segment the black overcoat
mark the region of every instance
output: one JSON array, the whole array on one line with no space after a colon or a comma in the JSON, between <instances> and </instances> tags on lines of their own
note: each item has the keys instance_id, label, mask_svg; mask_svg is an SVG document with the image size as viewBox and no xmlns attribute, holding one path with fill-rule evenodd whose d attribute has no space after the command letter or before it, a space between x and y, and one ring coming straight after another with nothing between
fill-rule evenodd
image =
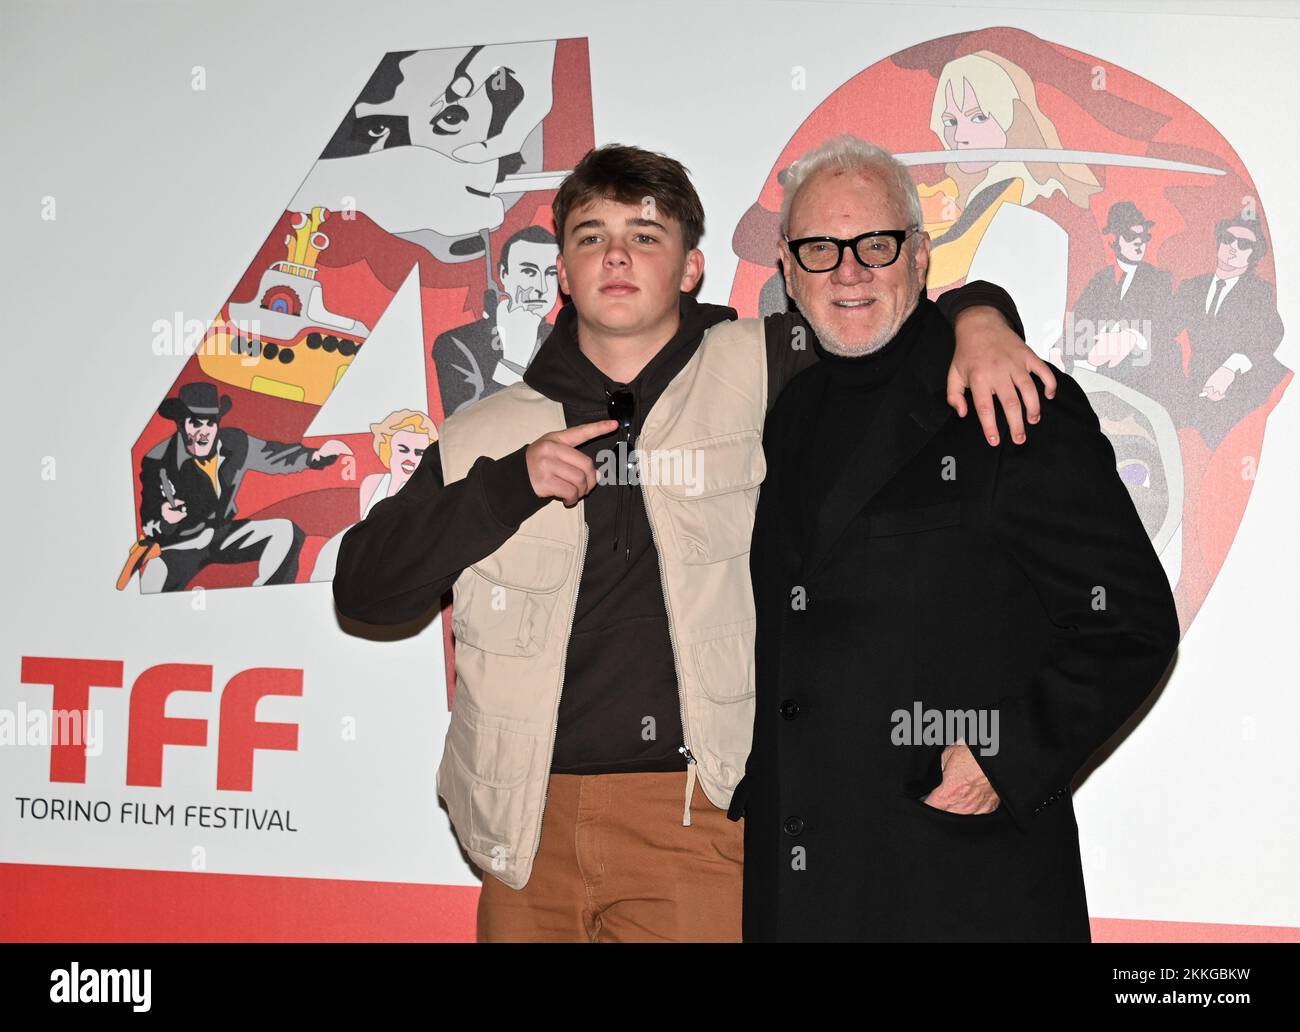
<instances>
[{"instance_id":1,"label":"black overcoat","mask_svg":"<svg viewBox=\"0 0 1300 1032\"><path fill-rule=\"evenodd\" d=\"M905 361L888 385L872 430L859 441L814 441L812 433L827 371L820 362L788 384L767 420L764 442L768 471L758 503L751 559L757 613L755 730L752 751L730 813L745 820L744 933L746 940L1087 940L1090 936L1070 780L1156 686L1177 648L1179 628L1169 584L1116 469L1114 452L1079 385L1065 373L1024 445L1012 444L1004 422L999 447L988 446L974 413L959 420L945 401L946 375L954 349L951 327L930 301ZM913 713L920 710L985 711L987 732L997 712L996 752L971 747L1002 803L988 815L956 815L928 806L920 798L939 783L942 743L898 744L902 712ZM845 470L814 517L807 516L798 488L802 453L813 446L849 449Z\"/></svg>"}]
</instances>

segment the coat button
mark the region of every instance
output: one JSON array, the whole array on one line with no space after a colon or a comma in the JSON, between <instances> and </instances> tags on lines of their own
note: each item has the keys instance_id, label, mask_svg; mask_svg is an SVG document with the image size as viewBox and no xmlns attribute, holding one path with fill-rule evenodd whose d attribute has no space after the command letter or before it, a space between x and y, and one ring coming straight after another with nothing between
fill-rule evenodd
<instances>
[{"instance_id":1,"label":"coat button","mask_svg":"<svg viewBox=\"0 0 1300 1032\"><path fill-rule=\"evenodd\" d=\"M785 699L780 706L780 712L784 719L789 720L794 720L800 712L800 706L794 699Z\"/></svg>"},{"instance_id":2,"label":"coat button","mask_svg":"<svg viewBox=\"0 0 1300 1032\"><path fill-rule=\"evenodd\" d=\"M797 816L791 816L786 819L783 825L783 829L787 835L796 836L801 834L804 829L805 823L803 819Z\"/></svg>"}]
</instances>

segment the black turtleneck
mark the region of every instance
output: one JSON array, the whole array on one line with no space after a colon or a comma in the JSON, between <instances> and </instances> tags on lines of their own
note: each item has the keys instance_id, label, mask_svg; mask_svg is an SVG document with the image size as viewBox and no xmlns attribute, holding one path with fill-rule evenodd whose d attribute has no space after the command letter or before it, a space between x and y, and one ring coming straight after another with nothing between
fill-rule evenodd
<instances>
[{"instance_id":1,"label":"black turtleneck","mask_svg":"<svg viewBox=\"0 0 1300 1032\"><path fill-rule=\"evenodd\" d=\"M913 310L893 338L875 351L859 356L843 356L826 351L821 342L814 337L814 347L820 361L818 367L823 373L824 389L812 438L803 450L804 457L802 495L808 525L814 525L818 513L853 450L868 435L887 388L908 353L922 319L923 300Z\"/></svg>"}]
</instances>

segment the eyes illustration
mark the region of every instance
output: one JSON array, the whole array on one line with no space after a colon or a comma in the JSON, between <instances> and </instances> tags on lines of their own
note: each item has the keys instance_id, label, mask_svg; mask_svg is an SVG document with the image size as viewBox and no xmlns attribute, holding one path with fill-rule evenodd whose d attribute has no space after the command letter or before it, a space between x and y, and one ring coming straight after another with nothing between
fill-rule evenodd
<instances>
[{"instance_id":1,"label":"eyes illustration","mask_svg":"<svg viewBox=\"0 0 1300 1032\"><path fill-rule=\"evenodd\" d=\"M459 105L453 104L445 108L432 120L431 125L433 132L439 135L457 135L463 126L469 119L469 115L465 108Z\"/></svg>"},{"instance_id":2,"label":"eyes illustration","mask_svg":"<svg viewBox=\"0 0 1300 1032\"><path fill-rule=\"evenodd\" d=\"M981 125L988 121L990 116L982 112L977 112L968 119L972 124ZM954 128L958 125L958 121L955 116L948 114L943 114L942 119L943 125L949 128Z\"/></svg>"}]
</instances>

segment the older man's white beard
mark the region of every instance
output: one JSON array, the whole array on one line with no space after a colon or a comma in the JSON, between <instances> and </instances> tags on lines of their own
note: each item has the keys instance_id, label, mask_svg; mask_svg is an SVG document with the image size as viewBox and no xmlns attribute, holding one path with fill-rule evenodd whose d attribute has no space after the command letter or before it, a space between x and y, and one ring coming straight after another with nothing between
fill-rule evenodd
<instances>
[{"instance_id":1,"label":"older man's white beard","mask_svg":"<svg viewBox=\"0 0 1300 1032\"><path fill-rule=\"evenodd\" d=\"M805 315L822 346L828 353L843 357L863 357L880 350L894 338L915 309L916 303L911 306L899 319L896 325L891 327L862 344L850 345L837 336L826 325L821 325L810 316Z\"/></svg>"},{"instance_id":2,"label":"older man's white beard","mask_svg":"<svg viewBox=\"0 0 1300 1032\"><path fill-rule=\"evenodd\" d=\"M826 327L817 325L813 320L809 319L815 333L822 346L828 353L843 357L862 357L878 351L893 337L893 333L879 335L866 343L859 345L850 345L842 341Z\"/></svg>"}]
</instances>

